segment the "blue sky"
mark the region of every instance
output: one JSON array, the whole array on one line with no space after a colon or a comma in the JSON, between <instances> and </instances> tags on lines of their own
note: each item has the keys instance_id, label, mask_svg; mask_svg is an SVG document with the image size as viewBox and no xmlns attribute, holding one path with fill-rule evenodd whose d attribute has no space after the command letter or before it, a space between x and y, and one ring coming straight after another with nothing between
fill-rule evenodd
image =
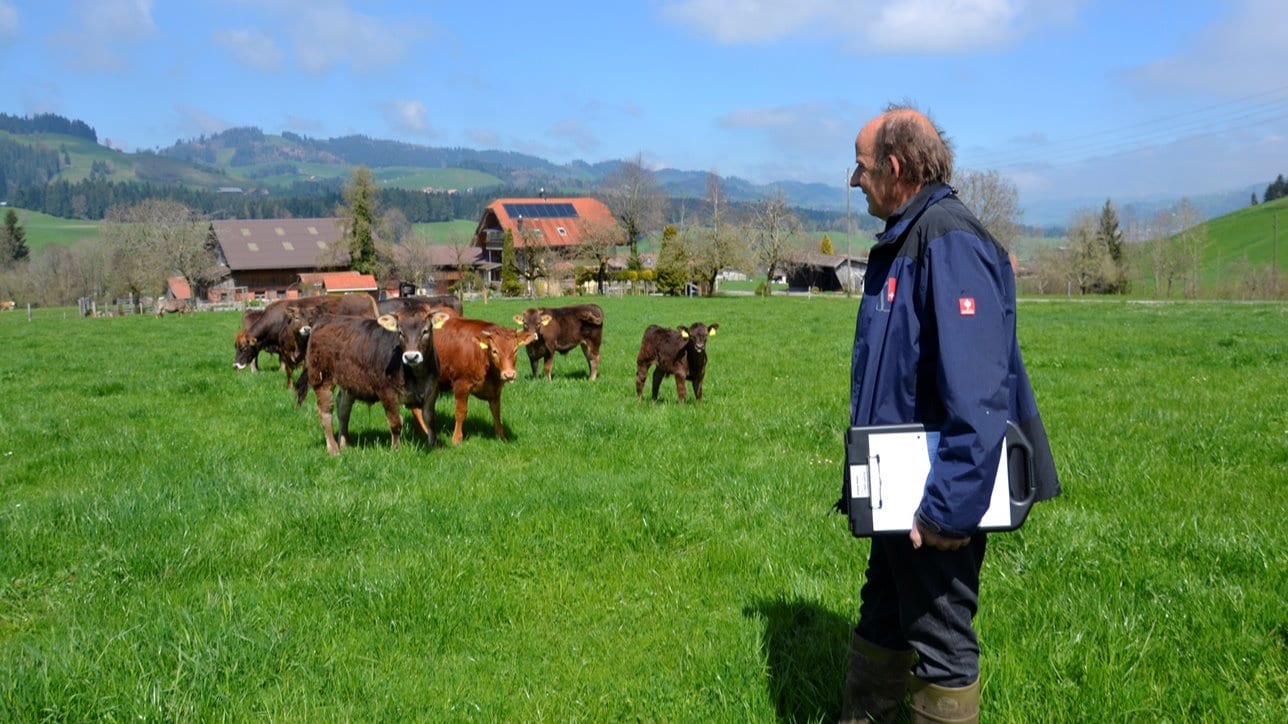
<instances>
[{"instance_id":1,"label":"blue sky","mask_svg":"<svg viewBox=\"0 0 1288 724\"><path fill-rule=\"evenodd\" d=\"M1278 0L1092 2L1080 0L650 0L640 2L304 0L0 0L0 66L4 91L0 111L20 115L51 112L89 122L104 142L129 151L154 148L239 125L325 138L355 133L428 145L503 149L535 154L556 162L643 158L646 166L720 172L763 183L787 179L842 184L858 127L890 101L910 100L929 112L954 140L959 168L996 170L1017 183L1022 206L1058 199L1116 200L1217 192L1271 180L1288 169L1288 79L1281 71L1288 52L1288 3Z\"/></svg>"}]
</instances>

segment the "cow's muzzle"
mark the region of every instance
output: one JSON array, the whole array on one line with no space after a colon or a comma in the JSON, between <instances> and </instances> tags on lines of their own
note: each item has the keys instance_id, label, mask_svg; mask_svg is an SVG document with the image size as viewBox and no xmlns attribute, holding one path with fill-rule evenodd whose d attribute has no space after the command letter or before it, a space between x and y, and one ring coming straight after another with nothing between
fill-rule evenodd
<instances>
[{"instance_id":1,"label":"cow's muzzle","mask_svg":"<svg viewBox=\"0 0 1288 724\"><path fill-rule=\"evenodd\" d=\"M404 351L402 358L404 363L410 365L417 365L421 364L424 358L423 354L419 351Z\"/></svg>"}]
</instances>

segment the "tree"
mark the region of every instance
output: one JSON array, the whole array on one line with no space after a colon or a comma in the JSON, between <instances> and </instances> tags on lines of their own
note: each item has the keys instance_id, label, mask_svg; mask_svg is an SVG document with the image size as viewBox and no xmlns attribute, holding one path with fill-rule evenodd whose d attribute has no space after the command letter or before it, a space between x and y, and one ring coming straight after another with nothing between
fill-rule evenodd
<instances>
[{"instance_id":1,"label":"tree","mask_svg":"<svg viewBox=\"0 0 1288 724\"><path fill-rule=\"evenodd\" d=\"M1150 267L1153 274L1155 294L1162 293L1170 299L1174 282L1180 277L1181 264L1175 242L1176 228L1176 216L1173 210L1163 210L1156 214L1152 225L1154 235L1148 244Z\"/></svg>"},{"instance_id":2,"label":"tree","mask_svg":"<svg viewBox=\"0 0 1288 724\"><path fill-rule=\"evenodd\" d=\"M377 185L371 172L366 166L357 166L342 190L342 202L336 212L341 224L343 245L349 252L351 269L360 273L375 274L378 270L375 234L380 222Z\"/></svg>"},{"instance_id":3,"label":"tree","mask_svg":"<svg viewBox=\"0 0 1288 724\"><path fill-rule=\"evenodd\" d=\"M708 296L715 296L717 277L723 269L742 266L745 259L745 249L740 242L741 232L722 215L726 204L725 194L719 178L715 173L709 173L707 178L708 192L707 203L710 209L710 225L701 232L691 250L696 278L700 280L703 293Z\"/></svg>"},{"instance_id":4,"label":"tree","mask_svg":"<svg viewBox=\"0 0 1288 724\"><path fill-rule=\"evenodd\" d=\"M824 255L832 255L835 253L832 241L827 233L824 233L821 240L819 252Z\"/></svg>"},{"instance_id":5,"label":"tree","mask_svg":"<svg viewBox=\"0 0 1288 724\"><path fill-rule=\"evenodd\" d=\"M964 205L971 210L985 228L1005 248L1011 251L1020 234L1022 213L1018 205L1019 194L1016 186L995 171L982 172L969 170L956 175L954 185Z\"/></svg>"},{"instance_id":6,"label":"tree","mask_svg":"<svg viewBox=\"0 0 1288 724\"><path fill-rule=\"evenodd\" d=\"M579 220L579 234L580 242L575 252L578 258L591 263L600 294L604 294L604 283L608 264L615 255L617 247L623 242L624 229L617 222L608 223Z\"/></svg>"},{"instance_id":7,"label":"tree","mask_svg":"<svg viewBox=\"0 0 1288 724\"><path fill-rule=\"evenodd\" d=\"M412 235L413 229L404 212L398 208L388 208L383 212L379 228L379 237L388 243L396 245L405 243Z\"/></svg>"},{"instance_id":8,"label":"tree","mask_svg":"<svg viewBox=\"0 0 1288 724\"><path fill-rule=\"evenodd\" d=\"M1270 184L1263 195L1263 202L1269 202L1288 195L1288 182L1286 182L1284 176L1280 173L1275 181Z\"/></svg>"},{"instance_id":9,"label":"tree","mask_svg":"<svg viewBox=\"0 0 1288 724\"><path fill-rule=\"evenodd\" d=\"M1098 220L1097 236L1105 246L1113 267L1112 274L1104 280L1099 290L1108 293L1124 293L1127 289L1129 276L1125 257L1123 253L1123 233L1119 225L1117 213L1110 200L1106 200Z\"/></svg>"},{"instance_id":10,"label":"tree","mask_svg":"<svg viewBox=\"0 0 1288 724\"><path fill-rule=\"evenodd\" d=\"M540 231L524 226L522 218L518 221L520 235L515 245L516 270L523 279L529 295L536 296L536 280L548 277L551 266L551 249L542 243Z\"/></svg>"},{"instance_id":11,"label":"tree","mask_svg":"<svg viewBox=\"0 0 1288 724\"><path fill-rule=\"evenodd\" d=\"M8 269L28 259L30 253L26 243L25 228L20 225L17 213L11 208L5 212L3 226L0 230L0 269Z\"/></svg>"},{"instance_id":12,"label":"tree","mask_svg":"<svg viewBox=\"0 0 1288 724\"><path fill-rule=\"evenodd\" d=\"M1078 213L1068 231L1072 255L1071 271L1073 283L1081 294L1097 293L1103 291L1107 284L1106 280L1114 276L1114 266L1106 247L1099 237L1098 230L1098 220L1095 214L1089 211L1083 211Z\"/></svg>"},{"instance_id":13,"label":"tree","mask_svg":"<svg viewBox=\"0 0 1288 724\"><path fill-rule=\"evenodd\" d=\"M665 200L657 188L653 174L643 167L641 154L634 159L623 161L617 172L608 176L600 185L600 194L621 225L632 254L638 254L638 241L661 224Z\"/></svg>"},{"instance_id":14,"label":"tree","mask_svg":"<svg viewBox=\"0 0 1288 724\"><path fill-rule=\"evenodd\" d=\"M518 279L518 269L516 257L514 239L512 230L507 229L503 241L501 291L504 296L518 296L522 293L523 289Z\"/></svg>"},{"instance_id":15,"label":"tree","mask_svg":"<svg viewBox=\"0 0 1288 724\"><path fill-rule=\"evenodd\" d=\"M780 269L785 271L790 262L793 250L790 244L793 237L801 231L801 224L798 218L789 208L781 191L761 202L756 206L756 222L755 231L751 236L751 252L758 266L766 268L766 295L772 293L772 284L776 271Z\"/></svg>"},{"instance_id":16,"label":"tree","mask_svg":"<svg viewBox=\"0 0 1288 724\"><path fill-rule=\"evenodd\" d=\"M169 199L149 199L132 206L115 206L110 209L99 231L106 248L105 258L109 290L115 293L130 293L138 296L163 293L168 276L184 276L199 294L218 277L214 253L208 242L208 224L197 219L195 214L185 205Z\"/></svg>"},{"instance_id":17,"label":"tree","mask_svg":"<svg viewBox=\"0 0 1288 724\"><path fill-rule=\"evenodd\" d=\"M1254 206L1258 205L1258 198L1256 192L1252 192L1250 206Z\"/></svg>"},{"instance_id":18,"label":"tree","mask_svg":"<svg viewBox=\"0 0 1288 724\"><path fill-rule=\"evenodd\" d=\"M413 233L394 251L396 259L395 270L399 281L412 283L419 287L433 288L433 273L436 268L435 246L423 234Z\"/></svg>"},{"instance_id":19,"label":"tree","mask_svg":"<svg viewBox=\"0 0 1288 724\"><path fill-rule=\"evenodd\" d=\"M1190 202L1187 196L1179 202L1176 212L1177 224L1181 230L1176 236L1175 241L1181 265L1181 274L1185 281L1185 295L1189 298L1196 298L1201 291L1200 276L1202 256L1209 242L1207 225L1203 223L1202 215Z\"/></svg>"},{"instance_id":20,"label":"tree","mask_svg":"<svg viewBox=\"0 0 1288 724\"><path fill-rule=\"evenodd\" d=\"M654 280L659 291L665 294L681 294L691 278L689 254L677 228L669 224L663 231L654 275ZM645 282L649 281L646 275Z\"/></svg>"}]
</instances>

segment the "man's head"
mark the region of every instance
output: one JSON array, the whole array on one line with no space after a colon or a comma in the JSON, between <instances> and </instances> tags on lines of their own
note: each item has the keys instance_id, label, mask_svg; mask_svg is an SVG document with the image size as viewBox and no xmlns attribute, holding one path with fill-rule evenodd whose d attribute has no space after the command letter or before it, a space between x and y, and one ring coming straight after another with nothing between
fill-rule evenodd
<instances>
[{"instance_id":1,"label":"man's head","mask_svg":"<svg viewBox=\"0 0 1288 724\"><path fill-rule=\"evenodd\" d=\"M946 183L951 179L953 162L952 152L943 134L925 114L907 106L892 106L869 122L860 130L855 142L856 168L850 180L851 186L861 188L868 198L870 214L884 220L925 186L936 181Z\"/></svg>"}]
</instances>

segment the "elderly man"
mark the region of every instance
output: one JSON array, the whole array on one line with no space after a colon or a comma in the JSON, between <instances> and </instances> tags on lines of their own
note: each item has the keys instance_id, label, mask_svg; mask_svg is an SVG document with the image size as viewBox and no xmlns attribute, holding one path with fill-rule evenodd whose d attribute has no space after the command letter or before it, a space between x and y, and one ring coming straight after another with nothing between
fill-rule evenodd
<instances>
[{"instance_id":1,"label":"elderly man","mask_svg":"<svg viewBox=\"0 0 1288 724\"><path fill-rule=\"evenodd\" d=\"M1008 419L1016 423L1032 442L1039 500L1059 494L1059 484L1016 339L1014 278L1007 253L956 196L949 184L954 160L945 138L927 116L910 107L892 106L861 128L855 143L857 167L850 182L865 192L870 214L887 222L870 253L852 358L851 424L855 426L920 423L940 434L924 493L908 533L873 536L843 695L842 722L874 722L894 719L910 686L912 721L971 722L979 720L979 649L973 624L987 537L977 528L988 506Z\"/></svg>"}]
</instances>

